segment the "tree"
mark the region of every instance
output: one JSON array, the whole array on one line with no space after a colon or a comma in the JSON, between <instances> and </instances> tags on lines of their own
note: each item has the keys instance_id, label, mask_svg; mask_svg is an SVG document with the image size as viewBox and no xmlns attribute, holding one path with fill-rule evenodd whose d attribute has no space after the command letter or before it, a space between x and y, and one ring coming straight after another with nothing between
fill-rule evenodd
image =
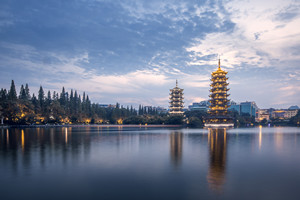
<instances>
[{"instance_id":1,"label":"tree","mask_svg":"<svg viewBox=\"0 0 300 200\"><path fill-rule=\"evenodd\" d=\"M25 89L25 97L26 95L25 100L30 100L31 98L28 84L26 82Z\"/></svg>"},{"instance_id":2,"label":"tree","mask_svg":"<svg viewBox=\"0 0 300 200\"><path fill-rule=\"evenodd\" d=\"M9 100L13 101L17 100L17 95L15 87L14 80L12 80L11 85L9 92L8 97Z\"/></svg>"},{"instance_id":3,"label":"tree","mask_svg":"<svg viewBox=\"0 0 300 200\"><path fill-rule=\"evenodd\" d=\"M41 85L38 93L38 99L40 107L43 108L44 106L44 101L45 97L44 92L42 87Z\"/></svg>"},{"instance_id":4,"label":"tree","mask_svg":"<svg viewBox=\"0 0 300 200\"><path fill-rule=\"evenodd\" d=\"M60 100L60 105L65 106L66 104L66 96L65 89L63 86L62 91L62 93L61 91L59 102Z\"/></svg>"},{"instance_id":5,"label":"tree","mask_svg":"<svg viewBox=\"0 0 300 200\"><path fill-rule=\"evenodd\" d=\"M39 103L34 93L33 93L31 101L34 107L35 114L39 113L40 109Z\"/></svg>"},{"instance_id":6,"label":"tree","mask_svg":"<svg viewBox=\"0 0 300 200\"><path fill-rule=\"evenodd\" d=\"M178 125L183 124L183 116L181 115L171 115L167 118L166 123L167 124L172 124L176 125L174 124Z\"/></svg>"},{"instance_id":7,"label":"tree","mask_svg":"<svg viewBox=\"0 0 300 200\"><path fill-rule=\"evenodd\" d=\"M22 83L20 90L19 99L24 100L26 100L26 93L23 85Z\"/></svg>"}]
</instances>

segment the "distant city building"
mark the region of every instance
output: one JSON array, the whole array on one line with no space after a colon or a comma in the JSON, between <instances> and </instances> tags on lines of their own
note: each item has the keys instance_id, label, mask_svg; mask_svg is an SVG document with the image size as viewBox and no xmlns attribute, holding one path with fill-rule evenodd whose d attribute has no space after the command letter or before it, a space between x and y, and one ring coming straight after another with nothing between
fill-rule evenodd
<instances>
[{"instance_id":1,"label":"distant city building","mask_svg":"<svg viewBox=\"0 0 300 200\"><path fill-rule=\"evenodd\" d=\"M106 108L116 108L116 105L110 104L99 104L99 107Z\"/></svg>"},{"instance_id":2,"label":"distant city building","mask_svg":"<svg viewBox=\"0 0 300 200\"><path fill-rule=\"evenodd\" d=\"M272 119L278 119L287 120L295 116L298 112L300 110L298 106L292 106L287 109L276 109L272 108L268 109L259 109L258 111L258 115L256 119L256 121L260 122L261 121L265 119L268 121L269 121Z\"/></svg>"},{"instance_id":3,"label":"distant city building","mask_svg":"<svg viewBox=\"0 0 300 200\"><path fill-rule=\"evenodd\" d=\"M161 107L156 107L157 113L160 114L164 114L168 112L169 111L165 108Z\"/></svg>"},{"instance_id":4,"label":"distant city building","mask_svg":"<svg viewBox=\"0 0 300 200\"><path fill-rule=\"evenodd\" d=\"M169 105L170 103L169 109L169 113L172 114L183 114L183 98L183 89L179 88L178 86L178 82L176 79L176 87L175 87L172 89L170 89L170 95L169 99L170 99Z\"/></svg>"},{"instance_id":5,"label":"distant city building","mask_svg":"<svg viewBox=\"0 0 300 200\"><path fill-rule=\"evenodd\" d=\"M299 110L300 108L296 105L292 106L291 106L287 109L290 110Z\"/></svg>"},{"instance_id":6,"label":"distant city building","mask_svg":"<svg viewBox=\"0 0 300 200\"><path fill-rule=\"evenodd\" d=\"M265 119L265 120L270 121L270 110L268 109L259 109L258 111L258 115L256 119L256 121L260 122L261 121Z\"/></svg>"},{"instance_id":7,"label":"distant city building","mask_svg":"<svg viewBox=\"0 0 300 200\"><path fill-rule=\"evenodd\" d=\"M234 102L231 102L230 105L229 110L232 111L237 111L240 115L245 114L249 114L250 116L257 117L258 112L258 108L255 102L253 101L250 102L246 101L247 102L242 102L238 104Z\"/></svg>"},{"instance_id":8,"label":"distant city building","mask_svg":"<svg viewBox=\"0 0 300 200\"><path fill-rule=\"evenodd\" d=\"M231 101L229 105L229 106L228 110L231 111L235 111L239 113L240 115L240 104L237 103L233 101Z\"/></svg>"},{"instance_id":9,"label":"distant city building","mask_svg":"<svg viewBox=\"0 0 300 200\"><path fill-rule=\"evenodd\" d=\"M257 114L258 108L255 102L254 101L250 102L246 102L248 101L244 102L241 102L240 104L241 112L240 110L241 114L250 114L250 116L257 117L256 112Z\"/></svg>"},{"instance_id":10,"label":"distant city building","mask_svg":"<svg viewBox=\"0 0 300 200\"><path fill-rule=\"evenodd\" d=\"M275 119L290 119L290 118L295 116L298 112L299 110L294 109L296 110L282 109L278 109L280 110L276 110L272 112L271 117Z\"/></svg>"},{"instance_id":11,"label":"distant city building","mask_svg":"<svg viewBox=\"0 0 300 200\"><path fill-rule=\"evenodd\" d=\"M198 110L205 111L205 112L209 110L209 106L211 105L209 101L202 101L199 103L192 103L192 105L188 106L188 109L192 111L194 110Z\"/></svg>"}]
</instances>

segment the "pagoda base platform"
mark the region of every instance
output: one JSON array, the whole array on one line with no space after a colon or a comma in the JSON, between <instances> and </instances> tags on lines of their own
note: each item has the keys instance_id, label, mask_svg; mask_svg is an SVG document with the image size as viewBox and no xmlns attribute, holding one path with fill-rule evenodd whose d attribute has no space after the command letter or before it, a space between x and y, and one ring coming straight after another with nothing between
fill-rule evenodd
<instances>
[{"instance_id":1,"label":"pagoda base platform","mask_svg":"<svg viewBox=\"0 0 300 200\"><path fill-rule=\"evenodd\" d=\"M232 123L205 123L204 127L207 128L230 128L234 127L234 124Z\"/></svg>"}]
</instances>

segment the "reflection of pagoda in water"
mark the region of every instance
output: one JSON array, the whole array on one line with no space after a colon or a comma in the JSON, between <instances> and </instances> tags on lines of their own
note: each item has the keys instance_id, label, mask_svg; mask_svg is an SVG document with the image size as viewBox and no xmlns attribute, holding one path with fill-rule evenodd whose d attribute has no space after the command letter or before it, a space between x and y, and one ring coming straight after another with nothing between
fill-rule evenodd
<instances>
[{"instance_id":1,"label":"reflection of pagoda in water","mask_svg":"<svg viewBox=\"0 0 300 200\"><path fill-rule=\"evenodd\" d=\"M169 107L170 109L169 113L172 114L183 114L183 98L183 89L179 88L178 86L178 82L176 79L176 87L175 87L172 89L170 89L170 98L169 96L170 102L169 101L170 105Z\"/></svg>"},{"instance_id":2,"label":"reflection of pagoda in water","mask_svg":"<svg viewBox=\"0 0 300 200\"><path fill-rule=\"evenodd\" d=\"M229 89L227 88L228 84L227 80L229 79L226 76L227 72L222 70L220 66L220 58L219 61L219 65L217 71L211 73L211 80L212 82L210 86L211 86L210 92L211 92L210 96L210 100L209 102L211 103L209 113L210 116L206 119L205 127L231 127L235 124L233 124L231 119L228 115L227 113L228 105L229 100L226 98L230 95L226 93Z\"/></svg>"},{"instance_id":3,"label":"reflection of pagoda in water","mask_svg":"<svg viewBox=\"0 0 300 200\"><path fill-rule=\"evenodd\" d=\"M225 183L225 177L226 155L226 129L209 129L208 137L209 149L209 168L207 178L208 184L211 189L215 191L222 191L223 184Z\"/></svg>"},{"instance_id":4,"label":"reflection of pagoda in water","mask_svg":"<svg viewBox=\"0 0 300 200\"><path fill-rule=\"evenodd\" d=\"M180 132L174 132L170 134L170 149L171 159L175 166L178 166L176 165L180 164L182 156L183 140L183 134Z\"/></svg>"}]
</instances>

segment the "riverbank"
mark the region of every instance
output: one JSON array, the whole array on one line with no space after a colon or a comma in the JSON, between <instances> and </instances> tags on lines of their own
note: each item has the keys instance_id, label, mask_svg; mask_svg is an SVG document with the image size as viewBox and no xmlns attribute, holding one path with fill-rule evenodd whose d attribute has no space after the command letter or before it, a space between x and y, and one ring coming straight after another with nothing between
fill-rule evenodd
<instances>
[{"instance_id":1,"label":"riverbank","mask_svg":"<svg viewBox=\"0 0 300 200\"><path fill-rule=\"evenodd\" d=\"M9 128L43 128L50 127L48 128L59 127L92 127L111 128L177 128L184 127L181 125L164 125L160 124L154 125L156 124L146 125L124 125L106 124L91 124L93 125L87 124L77 124L75 125L10 125L0 126L0 128L6 129Z\"/></svg>"}]
</instances>

